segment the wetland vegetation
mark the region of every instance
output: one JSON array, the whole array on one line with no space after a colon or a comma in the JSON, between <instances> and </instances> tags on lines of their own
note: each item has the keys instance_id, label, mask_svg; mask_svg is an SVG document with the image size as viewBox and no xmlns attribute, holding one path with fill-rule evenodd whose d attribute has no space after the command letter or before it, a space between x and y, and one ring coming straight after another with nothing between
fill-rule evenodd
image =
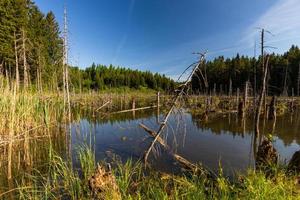
<instances>
[{"instance_id":1,"label":"wetland vegetation","mask_svg":"<svg viewBox=\"0 0 300 200\"><path fill-rule=\"evenodd\" d=\"M206 60L206 53L200 54L199 61L189 66L177 81L160 74L111 66L96 65L83 69L68 64L68 37L66 13L65 9L65 25L62 38L58 24L52 11L44 15L32 1L22 0L0 0L0 180L0 199L300 199L300 182L299 178L300 166L300 111L299 107L300 69L300 49L296 46L292 46L289 51L281 55L263 53L258 59L238 55L232 58L219 57L213 60Z\"/></svg>"}]
</instances>

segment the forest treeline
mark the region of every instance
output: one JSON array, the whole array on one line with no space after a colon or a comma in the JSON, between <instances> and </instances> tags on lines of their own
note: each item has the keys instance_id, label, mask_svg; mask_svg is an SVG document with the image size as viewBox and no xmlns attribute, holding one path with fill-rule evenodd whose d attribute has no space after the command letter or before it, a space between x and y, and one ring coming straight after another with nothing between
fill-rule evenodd
<instances>
[{"instance_id":1,"label":"forest treeline","mask_svg":"<svg viewBox=\"0 0 300 200\"><path fill-rule=\"evenodd\" d=\"M32 0L0 0L0 70L1 84L11 86L13 81L21 88L25 88L29 87L41 91L47 90L49 91L62 90L63 86L63 40L57 20L52 12L43 14ZM193 92L201 92L206 91L227 94L234 93L238 89L242 92L246 81L249 81L253 92L256 84L258 93L262 72L261 58L258 58L237 55L235 58L226 58L222 56L206 62L202 70L203 74L198 73L192 80ZM81 69L77 67L70 67L70 90L80 90L101 90L119 87L126 87L138 89L145 87L145 88L158 89L172 91L176 85L174 81L162 75L145 72L118 67L99 65L93 65L85 69ZM292 46L289 51L281 55L272 54L269 63L268 86L267 90L269 95L276 94L292 94L299 95L300 85L299 74L300 52L298 46ZM204 74L207 78L208 84L206 88L201 77Z\"/></svg>"},{"instance_id":2,"label":"forest treeline","mask_svg":"<svg viewBox=\"0 0 300 200\"><path fill-rule=\"evenodd\" d=\"M0 0L0 72L3 83L10 83L6 85L11 85L12 81L17 81L17 86L23 88L31 87L40 90L62 90L63 86L63 40L58 23L55 18L54 14L50 12L44 15L34 3L33 1L27 0ZM77 67L70 67L70 90L78 89L87 90L91 89L100 90L118 87L126 87L138 89L143 87L152 89L163 90L173 90L175 82L163 75L155 74L148 71L144 72L118 67L98 65L93 64L92 66L85 69L80 69Z\"/></svg>"},{"instance_id":3,"label":"forest treeline","mask_svg":"<svg viewBox=\"0 0 300 200\"><path fill-rule=\"evenodd\" d=\"M10 86L13 81L17 81L17 87L21 86L28 87L34 85L40 89L45 88L57 89L62 80L62 53L63 41L60 35L59 26L55 18L54 14L50 12L44 15L32 1L28 0L0 0L0 73L6 82L10 83Z\"/></svg>"},{"instance_id":4,"label":"forest treeline","mask_svg":"<svg viewBox=\"0 0 300 200\"><path fill-rule=\"evenodd\" d=\"M256 83L256 91L258 94L262 78L262 70L261 57L256 58L252 57L242 56L238 54L232 58L225 58L222 56L216 58L210 61L206 61L205 66L202 66L201 71L204 77L206 73L208 84L208 88L206 88L200 71L192 78L193 92L206 92L228 94L233 94L238 90L243 91L247 80L250 83L251 91L255 92L255 81ZM293 45L288 51L281 55L272 53L270 54L269 67L269 72L267 78L268 84L267 91L269 95L299 95L300 79L300 51L299 47Z\"/></svg>"},{"instance_id":5,"label":"forest treeline","mask_svg":"<svg viewBox=\"0 0 300 200\"><path fill-rule=\"evenodd\" d=\"M77 88L99 90L103 90L113 88L127 87L129 88L138 89L147 88L151 89L169 91L173 91L175 87L175 83L172 79L168 78L164 75L161 75L157 73L154 74L149 71L142 71L119 67L101 65L97 65L93 64L92 66L85 69L80 69L77 67L72 67L70 73L70 77L73 87Z\"/></svg>"}]
</instances>

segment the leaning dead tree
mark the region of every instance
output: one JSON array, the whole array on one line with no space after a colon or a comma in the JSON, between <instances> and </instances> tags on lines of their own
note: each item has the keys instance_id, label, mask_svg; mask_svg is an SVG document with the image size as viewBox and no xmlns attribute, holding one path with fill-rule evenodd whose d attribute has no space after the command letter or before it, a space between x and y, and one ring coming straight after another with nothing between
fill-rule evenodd
<instances>
[{"instance_id":1,"label":"leaning dead tree","mask_svg":"<svg viewBox=\"0 0 300 200\"><path fill-rule=\"evenodd\" d=\"M184 94L192 78L196 73L199 70L202 75L202 73L200 69L201 65L204 63L205 53L201 54L200 61L193 64L188 67L184 72L186 72L189 68L194 67L192 71L189 75L186 80L181 86L179 92L178 90L172 101L172 105L158 129L158 131L156 132L146 127L145 125L141 124L141 127L147 132L154 138L144 156L144 161L146 165L147 163L148 157L150 153L153 149L156 142L159 142L166 150L170 149L168 145L166 143L161 137L161 135L166 127L169 119L179 100ZM174 159L185 166L190 169L196 169L196 166L177 154L171 153Z\"/></svg>"}]
</instances>

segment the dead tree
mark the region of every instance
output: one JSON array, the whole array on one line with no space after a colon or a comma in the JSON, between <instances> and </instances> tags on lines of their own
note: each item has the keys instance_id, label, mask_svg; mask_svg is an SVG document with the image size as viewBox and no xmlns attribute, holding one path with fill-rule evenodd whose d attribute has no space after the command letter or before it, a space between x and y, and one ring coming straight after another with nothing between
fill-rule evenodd
<instances>
[{"instance_id":1,"label":"dead tree","mask_svg":"<svg viewBox=\"0 0 300 200\"><path fill-rule=\"evenodd\" d=\"M283 94L281 95L285 96L288 96L287 81L288 69L289 63L287 59L287 65L285 71L284 85L283 90Z\"/></svg>"},{"instance_id":2,"label":"dead tree","mask_svg":"<svg viewBox=\"0 0 300 200\"><path fill-rule=\"evenodd\" d=\"M277 97L273 96L270 104L269 107L268 119L272 120L276 120L276 98Z\"/></svg>"},{"instance_id":3,"label":"dead tree","mask_svg":"<svg viewBox=\"0 0 300 200\"><path fill-rule=\"evenodd\" d=\"M232 80L230 76L229 83L229 95L231 98L232 94Z\"/></svg>"},{"instance_id":4,"label":"dead tree","mask_svg":"<svg viewBox=\"0 0 300 200\"><path fill-rule=\"evenodd\" d=\"M300 94L300 61L299 64L298 73L297 86L297 96L299 96Z\"/></svg>"},{"instance_id":5,"label":"dead tree","mask_svg":"<svg viewBox=\"0 0 300 200\"><path fill-rule=\"evenodd\" d=\"M15 58L15 71L16 87L16 91L20 90L19 89L19 65L18 51L17 42L16 34L14 31L14 42Z\"/></svg>"},{"instance_id":6,"label":"dead tree","mask_svg":"<svg viewBox=\"0 0 300 200\"><path fill-rule=\"evenodd\" d=\"M263 75L262 84L261 90L259 98L259 103L256 110L255 117L255 134L258 135L259 133L259 126L261 110L263 103L263 99L265 95L266 87L266 80L268 71L268 67L269 61L270 56L268 54L266 64L262 66L264 66L263 72L264 71Z\"/></svg>"},{"instance_id":7,"label":"dead tree","mask_svg":"<svg viewBox=\"0 0 300 200\"><path fill-rule=\"evenodd\" d=\"M248 104L248 92L249 88L248 90L249 86L249 82L247 80L245 84L244 95L244 99L243 104L244 104L243 119L245 115L245 111L247 110L248 106L247 102Z\"/></svg>"},{"instance_id":8,"label":"dead tree","mask_svg":"<svg viewBox=\"0 0 300 200\"><path fill-rule=\"evenodd\" d=\"M175 153L172 153L171 151L171 156L180 163L186 168L192 170L198 169L197 168L197 166L193 164L181 156ZM141 129L142 128L154 138L156 138L157 137L157 133L149 128L142 124L140 124ZM170 147L161 137L158 137L157 142L162 146L165 150L170 151L171 148Z\"/></svg>"},{"instance_id":9,"label":"dead tree","mask_svg":"<svg viewBox=\"0 0 300 200\"><path fill-rule=\"evenodd\" d=\"M69 121L71 120L71 108L70 103L69 84L69 75L68 56L68 36L67 17L67 11L65 7L64 12L64 21L63 44L63 77L64 95L64 106L65 108L67 104L67 113Z\"/></svg>"},{"instance_id":10,"label":"dead tree","mask_svg":"<svg viewBox=\"0 0 300 200\"><path fill-rule=\"evenodd\" d=\"M28 86L28 79L29 81L28 74L27 58L26 55L26 40L27 40L24 28L21 32L22 32L22 51L23 67L23 74L24 88L26 89Z\"/></svg>"},{"instance_id":11,"label":"dead tree","mask_svg":"<svg viewBox=\"0 0 300 200\"><path fill-rule=\"evenodd\" d=\"M37 79L36 77L38 91L41 92L43 91L42 82L42 76L41 72L42 66L41 53L41 49L39 45L38 50L38 58L36 71Z\"/></svg>"},{"instance_id":12,"label":"dead tree","mask_svg":"<svg viewBox=\"0 0 300 200\"><path fill-rule=\"evenodd\" d=\"M174 97L172 103L172 105L161 124L157 132L154 132L155 136L150 146L146 152L144 156L144 161L146 165L147 163L148 157L154 146L156 142L160 137L166 126L169 118L179 100L183 95L188 86L188 85L191 81L192 76L198 71L196 70L200 70L200 73L203 75L200 69L200 66L203 64L204 60L205 54L201 54L200 61L194 65L194 67L192 71L189 75L185 82L182 85L180 89ZM190 67L193 66L192 64Z\"/></svg>"}]
</instances>

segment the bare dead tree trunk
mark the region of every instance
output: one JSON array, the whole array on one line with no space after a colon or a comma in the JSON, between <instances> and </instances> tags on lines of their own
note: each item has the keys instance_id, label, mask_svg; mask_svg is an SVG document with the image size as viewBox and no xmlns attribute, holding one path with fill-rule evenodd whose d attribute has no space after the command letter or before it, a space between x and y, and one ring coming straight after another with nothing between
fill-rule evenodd
<instances>
[{"instance_id":1,"label":"bare dead tree trunk","mask_svg":"<svg viewBox=\"0 0 300 200\"><path fill-rule=\"evenodd\" d=\"M269 113L268 119L273 120L277 119L276 118L276 98L277 97L273 96L271 102L269 106L269 111L268 115Z\"/></svg>"},{"instance_id":2,"label":"bare dead tree trunk","mask_svg":"<svg viewBox=\"0 0 300 200\"><path fill-rule=\"evenodd\" d=\"M216 96L216 83L214 83L213 92L213 96Z\"/></svg>"},{"instance_id":3,"label":"bare dead tree trunk","mask_svg":"<svg viewBox=\"0 0 300 200\"><path fill-rule=\"evenodd\" d=\"M10 89L10 81L9 74L7 68L5 68L6 82L6 86L9 91Z\"/></svg>"},{"instance_id":4,"label":"bare dead tree trunk","mask_svg":"<svg viewBox=\"0 0 300 200\"><path fill-rule=\"evenodd\" d=\"M268 69L269 58L271 57L267 56L267 60L266 64L264 68L264 72L263 77L261 91L259 98L259 103L256 110L255 121L255 134L258 135L259 135L259 126L261 110L263 104L263 100L266 89L266 81Z\"/></svg>"},{"instance_id":5,"label":"bare dead tree trunk","mask_svg":"<svg viewBox=\"0 0 300 200\"><path fill-rule=\"evenodd\" d=\"M239 88L237 88L236 97L236 107L238 111L239 104L240 92Z\"/></svg>"},{"instance_id":6,"label":"bare dead tree trunk","mask_svg":"<svg viewBox=\"0 0 300 200\"><path fill-rule=\"evenodd\" d=\"M229 95L231 98L232 94L232 80L230 76L229 85Z\"/></svg>"},{"instance_id":7,"label":"bare dead tree trunk","mask_svg":"<svg viewBox=\"0 0 300 200\"><path fill-rule=\"evenodd\" d=\"M14 40L15 56L15 71L16 87L16 91L20 90L19 89L19 65L18 53L17 42L16 34L14 31Z\"/></svg>"},{"instance_id":8,"label":"bare dead tree trunk","mask_svg":"<svg viewBox=\"0 0 300 200\"><path fill-rule=\"evenodd\" d=\"M69 83L69 75L68 56L68 36L67 17L67 11L65 7L64 12L64 34L63 57L63 64L64 72L63 76L64 86L64 103L65 107L67 104L67 112L69 122L71 119L71 109L70 102Z\"/></svg>"},{"instance_id":9,"label":"bare dead tree trunk","mask_svg":"<svg viewBox=\"0 0 300 200\"><path fill-rule=\"evenodd\" d=\"M36 70L37 78L36 77L37 84L37 88L40 93L42 93L43 90L42 85L42 77L41 72L42 66L41 53L41 49L39 45L38 50L38 61Z\"/></svg>"},{"instance_id":10,"label":"bare dead tree trunk","mask_svg":"<svg viewBox=\"0 0 300 200\"><path fill-rule=\"evenodd\" d=\"M28 68L27 64L26 51L26 37L24 29L22 31L22 45L23 61L23 71L24 69L23 73L24 85L24 89L27 89L28 87L28 70L27 72Z\"/></svg>"},{"instance_id":11,"label":"bare dead tree trunk","mask_svg":"<svg viewBox=\"0 0 300 200\"><path fill-rule=\"evenodd\" d=\"M243 101L244 106L243 119L245 115L245 111L246 113L248 106L248 92L249 88L248 90L249 86L249 82L247 80L245 84L244 97L244 103Z\"/></svg>"},{"instance_id":12,"label":"bare dead tree trunk","mask_svg":"<svg viewBox=\"0 0 300 200\"><path fill-rule=\"evenodd\" d=\"M283 96L288 96L287 84L287 80L288 66L289 64L287 60L287 66L286 67L285 74L284 83Z\"/></svg>"},{"instance_id":13,"label":"bare dead tree trunk","mask_svg":"<svg viewBox=\"0 0 300 200\"><path fill-rule=\"evenodd\" d=\"M299 96L300 94L300 61L299 63L298 74L297 87L297 96Z\"/></svg>"},{"instance_id":14,"label":"bare dead tree trunk","mask_svg":"<svg viewBox=\"0 0 300 200\"><path fill-rule=\"evenodd\" d=\"M16 93L16 84L17 83L13 84L13 91L11 103L10 108L10 112L9 129L9 137L8 154L8 159L7 176L8 180L11 180L12 178L12 159L13 145L14 129L15 117Z\"/></svg>"}]
</instances>

